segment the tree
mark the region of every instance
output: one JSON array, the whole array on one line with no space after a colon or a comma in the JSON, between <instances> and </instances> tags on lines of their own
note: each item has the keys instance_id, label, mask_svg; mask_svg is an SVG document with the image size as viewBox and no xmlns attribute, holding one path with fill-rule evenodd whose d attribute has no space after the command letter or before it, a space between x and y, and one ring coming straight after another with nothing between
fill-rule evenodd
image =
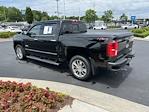
<instances>
[{"instance_id":1,"label":"tree","mask_svg":"<svg viewBox=\"0 0 149 112\"><path fill-rule=\"evenodd\" d=\"M26 20L29 24L32 24L33 20L33 15L32 11L30 7L27 7L26 10L25 14Z\"/></svg>"},{"instance_id":2,"label":"tree","mask_svg":"<svg viewBox=\"0 0 149 112\"><path fill-rule=\"evenodd\" d=\"M128 20L128 16L124 13L120 16L120 20L124 23L126 23Z\"/></svg>"},{"instance_id":3,"label":"tree","mask_svg":"<svg viewBox=\"0 0 149 112\"><path fill-rule=\"evenodd\" d=\"M85 16L81 16L80 19L81 21L85 21Z\"/></svg>"},{"instance_id":4,"label":"tree","mask_svg":"<svg viewBox=\"0 0 149 112\"><path fill-rule=\"evenodd\" d=\"M49 16L47 12L42 12L41 16L42 15L41 21L42 19L42 21L49 20Z\"/></svg>"},{"instance_id":5,"label":"tree","mask_svg":"<svg viewBox=\"0 0 149 112\"><path fill-rule=\"evenodd\" d=\"M7 21L16 22L17 21L21 21L22 19L22 15L19 9L18 9L14 7L9 7L7 10Z\"/></svg>"},{"instance_id":6,"label":"tree","mask_svg":"<svg viewBox=\"0 0 149 112\"><path fill-rule=\"evenodd\" d=\"M90 9L86 11L85 16L84 18L87 23L91 23L98 19L98 15L97 17L96 12L97 11Z\"/></svg>"},{"instance_id":7,"label":"tree","mask_svg":"<svg viewBox=\"0 0 149 112\"><path fill-rule=\"evenodd\" d=\"M49 16L49 20L52 20L59 19L58 16Z\"/></svg>"},{"instance_id":8,"label":"tree","mask_svg":"<svg viewBox=\"0 0 149 112\"><path fill-rule=\"evenodd\" d=\"M0 6L0 21L6 21L7 19L7 13L8 11L6 7Z\"/></svg>"},{"instance_id":9,"label":"tree","mask_svg":"<svg viewBox=\"0 0 149 112\"><path fill-rule=\"evenodd\" d=\"M109 10L105 11L103 16L100 18L106 23L110 23L111 22L113 18L113 14L112 10Z\"/></svg>"},{"instance_id":10,"label":"tree","mask_svg":"<svg viewBox=\"0 0 149 112\"><path fill-rule=\"evenodd\" d=\"M42 12L40 11L34 10L32 11L33 15L35 21L41 21L42 17Z\"/></svg>"}]
</instances>

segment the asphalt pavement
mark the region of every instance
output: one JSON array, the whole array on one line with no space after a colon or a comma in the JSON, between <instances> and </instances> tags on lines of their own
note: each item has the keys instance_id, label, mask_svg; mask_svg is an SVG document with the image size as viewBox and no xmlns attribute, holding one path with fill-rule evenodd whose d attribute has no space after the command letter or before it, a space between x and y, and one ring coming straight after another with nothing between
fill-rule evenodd
<instances>
[{"instance_id":1,"label":"asphalt pavement","mask_svg":"<svg viewBox=\"0 0 149 112\"><path fill-rule=\"evenodd\" d=\"M77 85L95 90L106 93L126 99L142 104L149 106L149 42L143 41L139 41L135 40L134 47L134 51L136 55L136 56L132 61L130 67L126 67L121 71L117 72L113 72L104 70L99 70L95 77L86 82L80 81L76 79L73 78L70 74L67 68L68 67L61 66L59 67L39 62L32 60L20 61L16 59L16 56L14 52L12 42L1 42L0 45L0 77L13 77L20 78L37 79L51 81L61 82L69 84Z\"/></svg>"}]
</instances>

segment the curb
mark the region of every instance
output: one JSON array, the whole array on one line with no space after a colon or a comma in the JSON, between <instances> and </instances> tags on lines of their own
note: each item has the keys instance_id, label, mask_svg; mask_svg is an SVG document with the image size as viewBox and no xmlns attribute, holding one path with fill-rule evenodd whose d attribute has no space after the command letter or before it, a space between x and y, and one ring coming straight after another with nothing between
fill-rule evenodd
<instances>
[{"instance_id":1,"label":"curb","mask_svg":"<svg viewBox=\"0 0 149 112\"><path fill-rule=\"evenodd\" d=\"M86 111L85 109L85 112L149 112L149 107L123 99L118 97L107 94L93 90L88 89L83 87L76 86L62 83L49 81L36 80L28 79L10 78L0 77L0 80L6 81L10 80L11 81L23 82L24 83L30 82L34 85L38 87L44 88L48 87L52 90L57 92L61 92L68 95L73 96L71 97L75 98L79 100L74 100L77 102L77 101L81 102L79 108L80 106L81 110L77 110L77 112L82 112L83 109L82 106L84 107L86 108L88 106L83 106L84 105L92 106L96 111ZM76 110L74 111L67 111L70 112L76 112ZM97 108L101 110L102 111L97 110L99 111L96 110ZM62 112L68 112L66 111L59 111ZM74 103L75 104L77 105L77 103ZM84 103L85 102L87 103Z\"/></svg>"},{"instance_id":2,"label":"curb","mask_svg":"<svg viewBox=\"0 0 149 112\"><path fill-rule=\"evenodd\" d=\"M135 40L148 41L149 41L149 37L143 38L134 37Z\"/></svg>"},{"instance_id":3,"label":"curb","mask_svg":"<svg viewBox=\"0 0 149 112\"><path fill-rule=\"evenodd\" d=\"M0 42L6 42L13 41L13 38L4 39L0 38Z\"/></svg>"}]
</instances>

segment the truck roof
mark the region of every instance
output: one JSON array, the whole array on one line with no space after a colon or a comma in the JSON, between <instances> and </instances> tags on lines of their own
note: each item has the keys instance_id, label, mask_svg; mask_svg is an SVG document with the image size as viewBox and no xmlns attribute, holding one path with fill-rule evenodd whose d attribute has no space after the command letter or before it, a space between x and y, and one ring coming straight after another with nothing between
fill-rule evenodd
<instances>
[{"instance_id":1,"label":"truck roof","mask_svg":"<svg viewBox=\"0 0 149 112\"><path fill-rule=\"evenodd\" d=\"M54 23L67 22L82 22L78 20L49 20L47 21L35 22L32 24L41 24L44 23L42 24L47 23Z\"/></svg>"}]
</instances>

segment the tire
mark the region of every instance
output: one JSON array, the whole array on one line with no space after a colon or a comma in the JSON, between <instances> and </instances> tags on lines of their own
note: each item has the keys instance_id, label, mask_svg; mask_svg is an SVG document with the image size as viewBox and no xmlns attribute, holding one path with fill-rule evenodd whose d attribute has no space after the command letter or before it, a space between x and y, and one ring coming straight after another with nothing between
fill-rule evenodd
<instances>
[{"instance_id":1,"label":"tire","mask_svg":"<svg viewBox=\"0 0 149 112\"><path fill-rule=\"evenodd\" d=\"M126 29L127 29L127 27L123 28Z\"/></svg>"},{"instance_id":2,"label":"tire","mask_svg":"<svg viewBox=\"0 0 149 112\"><path fill-rule=\"evenodd\" d=\"M82 56L77 55L73 57L72 57L69 63L69 68L71 72L74 77L80 80L84 80L84 81L90 78L91 76L91 67L90 63L88 59Z\"/></svg>"},{"instance_id":3,"label":"tire","mask_svg":"<svg viewBox=\"0 0 149 112\"><path fill-rule=\"evenodd\" d=\"M24 60L26 57L24 48L20 45L17 45L15 48L15 52L18 59L20 60Z\"/></svg>"}]
</instances>

